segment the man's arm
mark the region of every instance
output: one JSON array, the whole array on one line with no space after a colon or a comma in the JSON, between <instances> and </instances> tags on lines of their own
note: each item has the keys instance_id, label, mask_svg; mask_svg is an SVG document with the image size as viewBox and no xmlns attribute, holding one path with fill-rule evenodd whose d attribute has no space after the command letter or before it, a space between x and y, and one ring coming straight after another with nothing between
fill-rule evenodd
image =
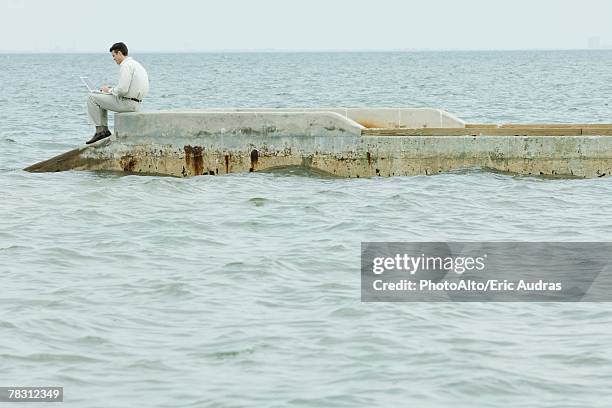
<instances>
[{"instance_id":1,"label":"man's arm","mask_svg":"<svg viewBox=\"0 0 612 408\"><path fill-rule=\"evenodd\" d=\"M134 66L131 64L124 64L120 67L119 80L118 85L110 89L111 93L120 97L124 96L128 93L130 86L134 73Z\"/></svg>"}]
</instances>

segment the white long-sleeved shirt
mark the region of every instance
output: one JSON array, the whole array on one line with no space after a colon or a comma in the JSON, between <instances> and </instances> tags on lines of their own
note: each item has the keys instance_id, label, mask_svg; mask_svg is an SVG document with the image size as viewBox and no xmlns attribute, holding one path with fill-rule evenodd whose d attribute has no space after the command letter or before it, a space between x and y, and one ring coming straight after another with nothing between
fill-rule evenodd
<instances>
[{"instance_id":1,"label":"white long-sleeved shirt","mask_svg":"<svg viewBox=\"0 0 612 408\"><path fill-rule=\"evenodd\" d=\"M148 74L142 65L130 57L126 57L120 65L119 80L117 85L111 89L112 94L125 98L134 98L140 100L144 99L149 89L149 85Z\"/></svg>"}]
</instances>

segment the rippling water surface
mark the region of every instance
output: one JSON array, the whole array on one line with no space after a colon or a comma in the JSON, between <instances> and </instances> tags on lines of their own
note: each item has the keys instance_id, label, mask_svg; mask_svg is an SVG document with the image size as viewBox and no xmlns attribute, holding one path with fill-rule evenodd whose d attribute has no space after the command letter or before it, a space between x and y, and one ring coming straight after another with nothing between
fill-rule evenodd
<instances>
[{"instance_id":1,"label":"rippling water surface","mask_svg":"<svg viewBox=\"0 0 612 408\"><path fill-rule=\"evenodd\" d=\"M360 241L470 240L609 241L612 237L612 177L592 180L551 180L466 171L434 176L333 180L298 171L184 179L76 172L45 174L25 174L23 167L80 145L92 134L84 112L85 95L77 77L84 74L101 83L114 81L117 68L108 55L0 55L0 334L0 385L63 385L66 405L78 407L153 407L286 406L329 407L372 406L609 407L612 402L612 307L607 304L366 304L360 302ZM612 52L553 52L254 54L135 55L150 71L152 90L143 109L223 107L374 106L441 107L470 122L611 122Z\"/></svg>"}]
</instances>

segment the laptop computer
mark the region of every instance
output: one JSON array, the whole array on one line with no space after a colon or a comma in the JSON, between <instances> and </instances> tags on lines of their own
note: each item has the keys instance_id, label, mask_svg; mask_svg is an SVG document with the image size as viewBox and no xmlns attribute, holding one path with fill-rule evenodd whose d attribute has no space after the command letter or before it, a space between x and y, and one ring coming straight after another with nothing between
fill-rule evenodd
<instances>
[{"instance_id":1,"label":"laptop computer","mask_svg":"<svg viewBox=\"0 0 612 408\"><path fill-rule=\"evenodd\" d=\"M111 94L108 92L104 92L96 88L93 84L88 78L88 77L81 76L80 78L83 83L87 88L90 93L101 94Z\"/></svg>"}]
</instances>

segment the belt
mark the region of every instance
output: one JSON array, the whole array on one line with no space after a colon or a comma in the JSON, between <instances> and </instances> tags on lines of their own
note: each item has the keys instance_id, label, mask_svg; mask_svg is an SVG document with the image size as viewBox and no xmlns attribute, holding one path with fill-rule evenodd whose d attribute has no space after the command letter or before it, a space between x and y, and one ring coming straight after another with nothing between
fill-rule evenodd
<instances>
[{"instance_id":1,"label":"belt","mask_svg":"<svg viewBox=\"0 0 612 408\"><path fill-rule=\"evenodd\" d=\"M124 99L126 99L134 101L140 103L143 101L135 98L130 98L124 97Z\"/></svg>"}]
</instances>

